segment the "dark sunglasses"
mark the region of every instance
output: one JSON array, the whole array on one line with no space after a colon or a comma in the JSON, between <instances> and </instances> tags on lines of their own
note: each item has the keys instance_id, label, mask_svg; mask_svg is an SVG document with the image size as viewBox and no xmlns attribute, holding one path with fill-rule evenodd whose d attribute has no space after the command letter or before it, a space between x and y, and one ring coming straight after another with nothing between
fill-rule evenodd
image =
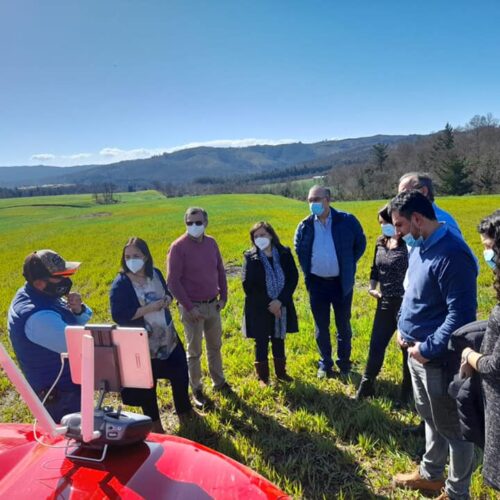
<instances>
[{"instance_id":1,"label":"dark sunglasses","mask_svg":"<svg viewBox=\"0 0 500 500\"><path fill-rule=\"evenodd\" d=\"M200 226L204 224L203 221L187 221L186 224L188 226L197 225L195 226Z\"/></svg>"}]
</instances>

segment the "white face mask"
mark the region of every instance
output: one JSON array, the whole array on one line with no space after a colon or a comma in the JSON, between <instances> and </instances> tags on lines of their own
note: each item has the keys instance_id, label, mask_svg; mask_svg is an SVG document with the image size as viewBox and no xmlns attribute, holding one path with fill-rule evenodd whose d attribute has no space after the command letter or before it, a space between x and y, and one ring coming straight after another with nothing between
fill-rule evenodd
<instances>
[{"instance_id":1,"label":"white face mask","mask_svg":"<svg viewBox=\"0 0 500 500\"><path fill-rule=\"evenodd\" d=\"M130 259L126 261L126 265L131 272L135 274L136 273L141 270L144 266L144 260L139 258L133 258L135 259Z\"/></svg>"},{"instance_id":2,"label":"white face mask","mask_svg":"<svg viewBox=\"0 0 500 500\"><path fill-rule=\"evenodd\" d=\"M254 239L254 241L255 245L262 251L266 249L270 244L271 242L270 238L266 237L258 237Z\"/></svg>"},{"instance_id":3,"label":"white face mask","mask_svg":"<svg viewBox=\"0 0 500 500\"><path fill-rule=\"evenodd\" d=\"M194 224L190 226L187 226L187 233L191 236L195 238L199 238L203 234L205 230L205 226L204 225L198 226Z\"/></svg>"}]
</instances>

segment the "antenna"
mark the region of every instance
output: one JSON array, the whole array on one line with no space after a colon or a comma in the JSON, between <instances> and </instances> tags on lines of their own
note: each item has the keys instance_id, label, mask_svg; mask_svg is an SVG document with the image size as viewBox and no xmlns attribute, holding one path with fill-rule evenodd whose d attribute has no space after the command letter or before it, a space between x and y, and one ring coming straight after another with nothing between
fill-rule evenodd
<instances>
[{"instance_id":1,"label":"antenna","mask_svg":"<svg viewBox=\"0 0 500 500\"><path fill-rule=\"evenodd\" d=\"M94 340L92 335L86 334L82 336L82 359L81 372L82 376L81 381L81 414L82 436L83 441L87 443L102 436L100 431L94 431L94 380L95 376L94 367L95 362L94 355Z\"/></svg>"},{"instance_id":2,"label":"antenna","mask_svg":"<svg viewBox=\"0 0 500 500\"><path fill-rule=\"evenodd\" d=\"M2 343L0 343L0 364L5 371L8 377L28 406L30 410L39 423L41 428L48 434L53 437L66 433L67 426L57 426L53 419L29 384L24 376L8 354Z\"/></svg>"}]
</instances>

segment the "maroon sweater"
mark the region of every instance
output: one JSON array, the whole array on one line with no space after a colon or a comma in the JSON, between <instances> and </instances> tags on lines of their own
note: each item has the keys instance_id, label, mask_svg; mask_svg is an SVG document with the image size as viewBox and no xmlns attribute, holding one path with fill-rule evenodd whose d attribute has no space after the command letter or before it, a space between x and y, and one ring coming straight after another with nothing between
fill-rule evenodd
<instances>
[{"instance_id":1,"label":"maroon sweater","mask_svg":"<svg viewBox=\"0 0 500 500\"><path fill-rule=\"evenodd\" d=\"M193 302L210 300L218 296L222 301L227 301L227 280L221 255L215 239L205 234L200 242L196 241L185 233L171 244L168 254L168 264L167 269L169 289L178 302L189 311L194 307Z\"/></svg>"}]
</instances>

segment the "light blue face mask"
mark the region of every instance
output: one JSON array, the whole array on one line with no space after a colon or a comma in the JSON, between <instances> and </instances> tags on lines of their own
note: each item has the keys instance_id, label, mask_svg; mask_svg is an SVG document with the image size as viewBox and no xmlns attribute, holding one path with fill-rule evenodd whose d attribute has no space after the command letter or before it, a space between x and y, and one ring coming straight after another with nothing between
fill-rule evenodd
<instances>
[{"instance_id":1,"label":"light blue face mask","mask_svg":"<svg viewBox=\"0 0 500 500\"><path fill-rule=\"evenodd\" d=\"M484 250L483 254L486 264L493 270L497 269L496 268L496 254L494 250L492 249L487 249L489 250Z\"/></svg>"},{"instance_id":2,"label":"light blue face mask","mask_svg":"<svg viewBox=\"0 0 500 500\"><path fill-rule=\"evenodd\" d=\"M313 215L320 216L324 213L324 208L322 203L320 202L312 202L310 203L309 204L310 210Z\"/></svg>"},{"instance_id":3,"label":"light blue face mask","mask_svg":"<svg viewBox=\"0 0 500 500\"><path fill-rule=\"evenodd\" d=\"M419 238L414 238L411 233L412 225L412 221L410 221L410 229L408 233L406 235L402 236L402 238L406 244L408 246L412 248L416 247L420 247L423 244L424 240L422 236L417 237Z\"/></svg>"},{"instance_id":4,"label":"light blue face mask","mask_svg":"<svg viewBox=\"0 0 500 500\"><path fill-rule=\"evenodd\" d=\"M393 237L395 234L395 229L393 225L391 224L385 223L387 224L381 224L381 227L383 235L387 237Z\"/></svg>"}]
</instances>

